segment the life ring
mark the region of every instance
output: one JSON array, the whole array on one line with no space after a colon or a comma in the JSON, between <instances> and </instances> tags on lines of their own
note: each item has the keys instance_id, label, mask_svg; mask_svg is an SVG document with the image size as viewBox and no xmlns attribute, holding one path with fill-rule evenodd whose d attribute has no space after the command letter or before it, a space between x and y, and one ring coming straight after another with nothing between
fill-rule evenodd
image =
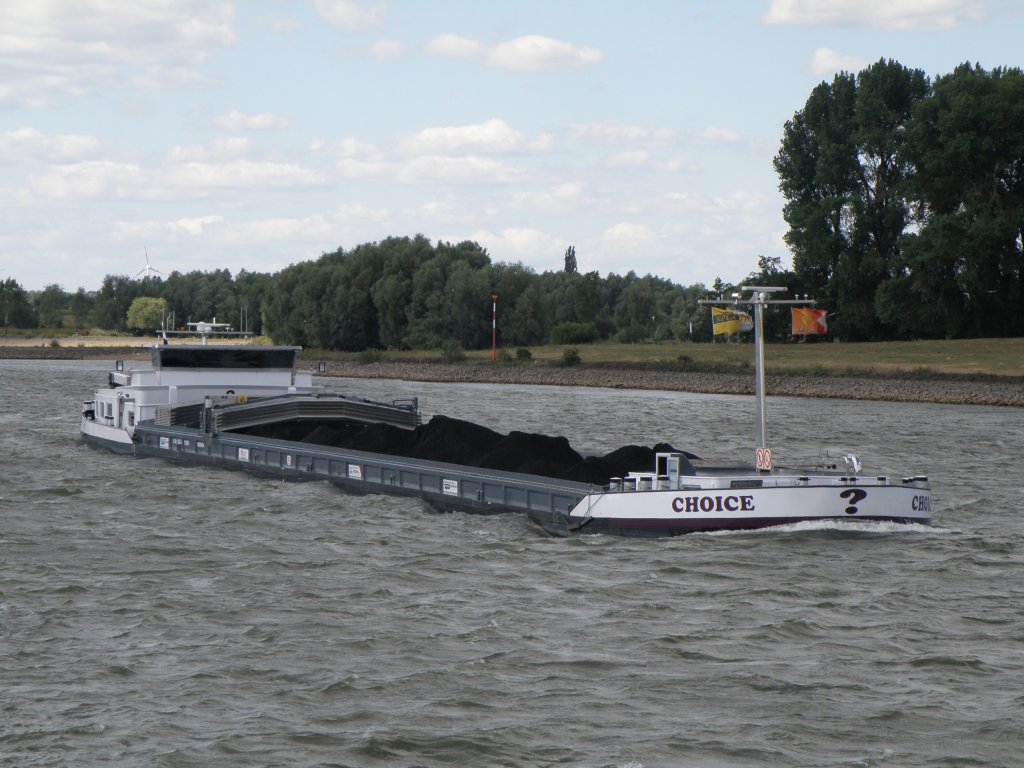
<instances>
[{"instance_id":1,"label":"life ring","mask_svg":"<svg viewBox=\"0 0 1024 768\"><path fill-rule=\"evenodd\" d=\"M242 405L240 404L244 404L248 402L248 400L247 396L243 394L244 395L239 395L236 399L236 403Z\"/></svg>"}]
</instances>

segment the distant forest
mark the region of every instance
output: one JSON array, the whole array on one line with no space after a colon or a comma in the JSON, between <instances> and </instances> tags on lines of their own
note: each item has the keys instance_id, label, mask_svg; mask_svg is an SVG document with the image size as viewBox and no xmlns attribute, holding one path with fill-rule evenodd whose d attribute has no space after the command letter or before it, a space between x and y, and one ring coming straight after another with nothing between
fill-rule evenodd
<instances>
[{"instance_id":1,"label":"distant forest","mask_svg":"<svg viewBox=\"0 0 1024 768\"><path fill-rule=\"evenodd\" d=\"M0 319L4 328L85 329L150 332L173 316L175 325L214 318L271 338L275 343L354 351L375 348L484 348L491 344L492 296L497 296L499 344L505 347L607 340L634 342L712 338L709 313L697 300L746 283L786 286L791 294L810 295L827 311L830 336L847 340L1024 336L1024 73L1019 69L985 70L969 63L933 80L894 61L881 60L856 75L844 72L814 88L803 108L787 122L774 163L780 182L794 268L783 270L780 258L757 257L751 273L730 284L719 278L711 285L681 286L653 275L580 273L574 247L565 252L563 270L538 273L523 265L493 262L485 249L473 242L434 244L422 235L392 238L330 253L271 274L220 270L137 279L107 275L99 291L68 293L57 283L37 292L26 292L12 277L0 282ZM768 338L786 339L789 318L778 313L769 318Z\"/></svg>"}]
</instances>

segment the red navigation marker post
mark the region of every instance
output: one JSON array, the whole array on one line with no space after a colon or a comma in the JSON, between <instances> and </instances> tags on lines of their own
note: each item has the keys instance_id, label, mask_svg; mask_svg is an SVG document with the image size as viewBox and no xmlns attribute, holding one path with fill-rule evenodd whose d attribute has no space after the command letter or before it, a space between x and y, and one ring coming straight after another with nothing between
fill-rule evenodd
<instances>
[{"instance_id":1,"label":"red navigation marker post","mask_svg":"<svg viewBox=\"0 0 1024 768\"><path fill-rule=\"evenodd\" d=\"M495 293L492 297L492 361L496 360L496 302L498 297Z\"/></svg>"}]
</instances>

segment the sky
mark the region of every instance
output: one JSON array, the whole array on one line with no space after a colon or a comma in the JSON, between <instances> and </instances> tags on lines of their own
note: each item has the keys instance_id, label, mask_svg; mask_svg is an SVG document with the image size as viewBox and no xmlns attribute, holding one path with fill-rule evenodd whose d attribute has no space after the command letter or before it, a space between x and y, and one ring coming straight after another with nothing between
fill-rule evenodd
<instances>
[{"instance_id":1,"label":"sky","mask_svg":"<svg viewBox=\"0 0 1024 768\"><path fill-rule=\"evenodd\" d=\"M857 72L879 59L893 59L935 78L968 61L990 69L1024 66L1024 0L369 0L1 0L0 5L0 280L13 278L25 289L97 290L105 277L230 269L272 273L326 253L396 236L425 235L431 242L477 241L495 262L521 263L539 272L563 269L566 248L574 246L580 272L653 274L684 285L742 280L764 255L790 266L778 179L772 167L786 121L802 108L814 87L841 71Z\"/></svg>"}]
</instances>

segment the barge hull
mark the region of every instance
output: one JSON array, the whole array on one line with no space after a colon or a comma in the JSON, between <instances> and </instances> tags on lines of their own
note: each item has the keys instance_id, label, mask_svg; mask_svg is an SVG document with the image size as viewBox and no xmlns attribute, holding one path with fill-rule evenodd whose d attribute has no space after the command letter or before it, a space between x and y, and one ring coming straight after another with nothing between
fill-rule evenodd
<instances>
[{"instance_id":1,"label":"barge hull","mask_svg":"<svg viewBox=\"0 0 1024 768\"><path fill-rule=\"evenodd\" d=\"M129 450L111 440L85 433L86 441L96 446L187 465L208 466L245 471L254 475L294 481L326 481L355 494L383 493L422 499L438 511L459 511L483 514L518 512L544 516L566 513L588 494L597 490L592 485L537 476L486 469L231 433L211 434L195 428L158 426L147 422L137 426Z\"/></svg>"},{"instance_id":2,"label":"barge hull","mask_svg":"<svg viewBox=\"0 0 1024 768\"><path fill-rule=\"evenodd\" d=\"M110 450L182 464L244 471L253 475L290 481L325 481L356 495L380 493L418 499L440 512L460 511L476 514L523 513L552 536L606 533L637 538L671 537L700 532L750 530L803 522L885 522L930 524L928 508L919 508L915 501L925 498L918 489L895 486L868 487L872 503L860 502L861 509L850 515L846 486L801 489L798 503L785 503L794 489L770 488L744 490L750 513L668 514L663 510L682 503L692 490L606 493L592 485L537 476L227 432L211 433L196 428L159 425L147 421L137 426L129 444L117 439L117 429L82 430L88 443ZM699 493L710 498L721 498L722 490L710 489ZM597 506L609 508L597 514Z\"/></svg>"}]
</instances>

